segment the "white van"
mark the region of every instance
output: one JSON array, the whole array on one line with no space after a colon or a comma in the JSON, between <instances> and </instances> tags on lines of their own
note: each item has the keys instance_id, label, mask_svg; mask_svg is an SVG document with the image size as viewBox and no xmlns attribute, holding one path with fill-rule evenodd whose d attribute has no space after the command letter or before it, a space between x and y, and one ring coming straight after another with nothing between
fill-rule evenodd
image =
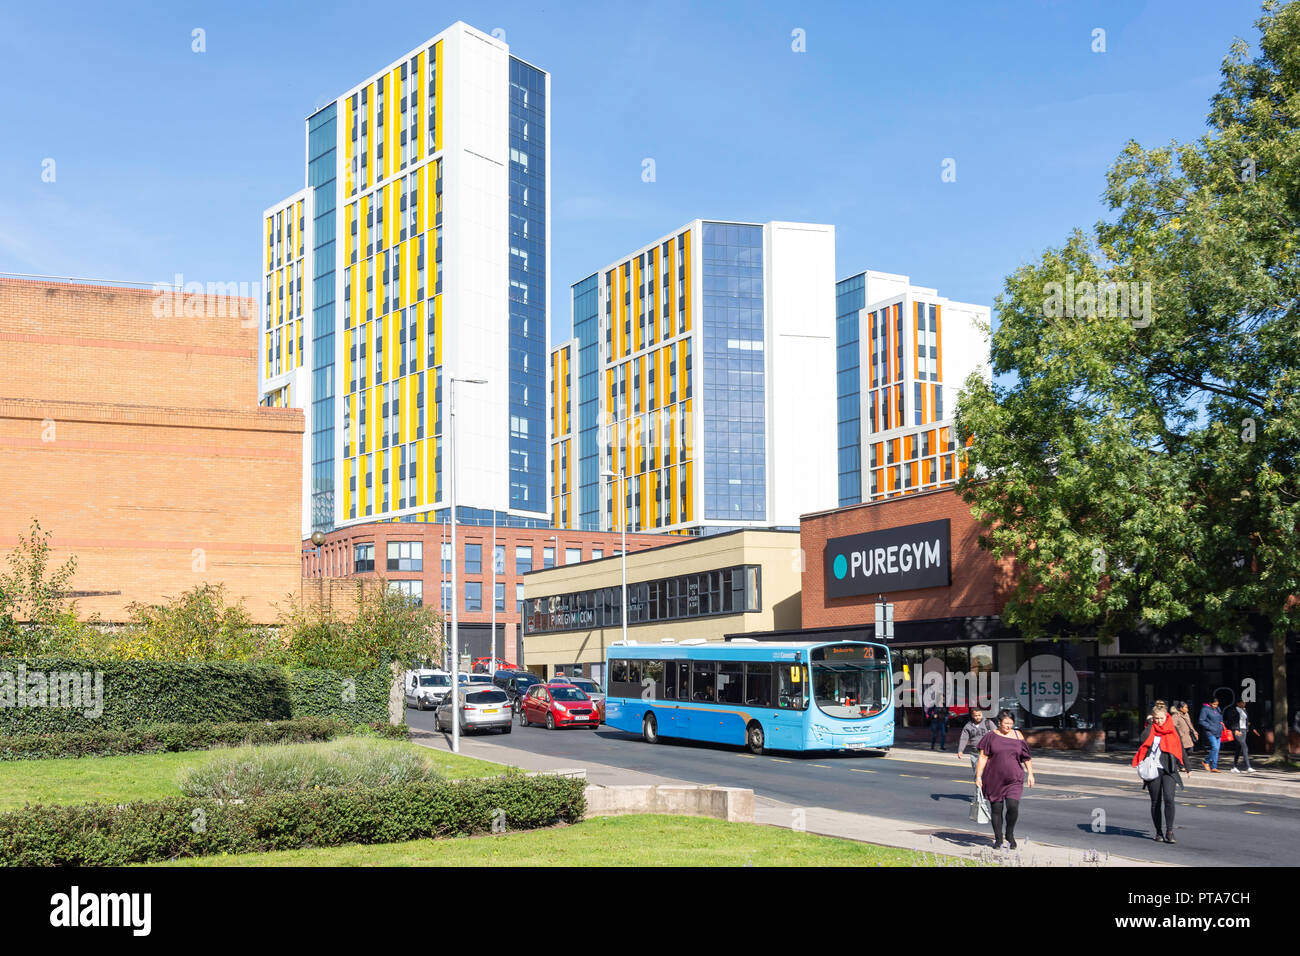
<instances>
[{"instance_id":1,"label":"white van","mask_svg":"<svg viewBox=\"0 0 1300 956\"><path fill-rule=\"evenodd\" d=\"M406 672L404 676L405 698L406 704L421 711L435 708L451 690L451 675L446 671L439 669L420 669Z\"/></svg>"}]
</instances>

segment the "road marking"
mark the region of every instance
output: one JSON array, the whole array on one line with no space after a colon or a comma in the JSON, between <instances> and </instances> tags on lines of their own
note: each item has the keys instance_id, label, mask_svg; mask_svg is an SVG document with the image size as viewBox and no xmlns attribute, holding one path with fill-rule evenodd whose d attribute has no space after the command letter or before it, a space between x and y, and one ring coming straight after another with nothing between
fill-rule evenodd
<instances>
[{"instance_id":1,"label":"road marking","mask_svg":"<svg viewBox=\"0 0 1300 956\"><path fill-rule=\"evenodd\" d=\"M951 780L950 782L961 784L973 784L973 780Z\"/></svg>"},{"instance_id":2,"label":"road marking","mask_svg":"<svg viewBox=\"0 0 1300 956\"><path fill-rule=\"evenodd\" d=\"M870 773L876 773L877 771L875 770L859 768L849 768L851 772Z\"/></svg>"},{"instance_id":3,"label":"road marking","mask_svg":"<svg viewBox=\"0 0 1300 956\"><path fill-rule=\"evenodd\" d=\"M810 765L813 767L825 769L830 769L832 768L828 765Z\"/></svg>"},{"instance_id":4,"label":"road marking","mask_svg":"<svg viewBox=\"0 0 1300 956\"><path fill-rule=\"evenodd\" d=\"M772 762L786 763L790 763L793 761L786 759L776 758L772 758Z\"/></svg>"},{"instance_id":5,"label":"road marking","mask_svg":"<svg viewBox=\"0 0 1300 956\"><path fill-rule=\"evenodd\" d=\"M901 773L898 775L901 777L914 777L920 779L929 779L928 775L916 775Z\"/></svg>"},{"instance_id":6,"label":"road marking","mask_svg":"<svg viewBox=\"0 0 1300 956\"><path fill-rule=\"evenodd\" d=\"M1245 813L1255 815L1262 815L1261 811L1256 811L1246 810Z\"/></svg>"},{"instance_id":7,"label":"road marking","mask_svg":"<svg viewBox=\"0 0 1300 956\"><path fill-rule=\"evenodd\" d=\"M756 759L754 754L739 754L738 756L749 759Z\"/></svg>"}]
</instances>

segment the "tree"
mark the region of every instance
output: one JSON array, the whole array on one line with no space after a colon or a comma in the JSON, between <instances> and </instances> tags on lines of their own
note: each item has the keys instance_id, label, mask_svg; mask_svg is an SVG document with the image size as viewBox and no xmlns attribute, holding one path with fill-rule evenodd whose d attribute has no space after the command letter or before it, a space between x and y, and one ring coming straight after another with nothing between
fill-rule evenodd
<instances>
[{"instance_id":1,"label":"tree","mask_svg":"<svg viewBox=\"0 0 1300 956\"><path fill-rule=\"evenodd\" d=\"M440 614L417 604L410 596L394 591L381 580L376 582L358 582L355 605L346 615L336 611L330 603L293 605L281 617L280 627L283 640L282 660L290 666L356 670L374 668L394 663L407 667L418 661L442 661L443 643Z\"/></svg>"},{"instance_id":2,"label":"tree","mask_svg":"<svg viewBox=\"0 0 1300 956\"><path fill-rule=\"evenodd\" d=\"M61 567L51 568L51 534L42 530L38 520L33 517L28 535L21 536L8 557L9 572L0 576L0 651L22 655L45 652L51 634L67 626L69 618L75 622L75 603L68 598L69 586L77 567L76 556L70 557Z\"/></svg>"},{"instance_id":3,"label":"tree","mask_svg":"<svg viewBox=\"0 0 1300 956\"><path fill-rule=\"evenodd\" d=\"M959 405L958 431L969 440L969 471L959 488L987 529L981 542L997 556L1015 558L1021 572L1004 617L1030 637L1071 628L1106 636L1143 625L1183 630L1193 643L1212 637L1230 645L1249 632L1267 632L1273 645L1275 758L1286 759L1288 732L1285 642L1300 626L1300 225L1300 3L1264 3L1259 56L1251 59L1245 42L1234 40L1208 118L1208 132L1196 142L1146 149L1131 141L1108 173L1105 195L1114 216L1010 275L996 305L1000 323L991 341L995 383L971 377Z\"/></svg>"}]
</instances>

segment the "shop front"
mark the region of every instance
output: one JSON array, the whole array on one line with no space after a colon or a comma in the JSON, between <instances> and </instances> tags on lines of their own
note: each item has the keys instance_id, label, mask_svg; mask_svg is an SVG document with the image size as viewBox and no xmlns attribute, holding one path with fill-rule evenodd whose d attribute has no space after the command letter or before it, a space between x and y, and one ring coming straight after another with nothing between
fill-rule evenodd
<instances>
[{"instance_id":1,"label":"shop front","mask_svg":"<svg viewBox=\"0 0 1300 956\"><path fill-rule=\"evenodd\" d=\"M991 712L1008 709L1033 746L1093 750L1134 747L1154 700L1186 701L1195 713L1203 702L1217 698L1223 707L1242 699L1249 704L1265 745L1271 746L1272 684L1268 642L1247 637L1230 649L1209 643L1190 653L1181 638L1156 635L1122 635L1110 641L1065 636L1028 641L1001 621L1001 613L1015 583L1012 562L996 560L978 545L982 529L956 492L946 489L806 515L801 521L803 639L876 639L876 603L892 604L896 724L899 740L930 740L934 708L948 708L948 743L954 740L972 706ZM1291 715L1296 714L1298 655L1289 647ZM763 636L790 641L793 632ZM1300 742L1293 720L1292 749Z\"/></svg>"}]
</instances>

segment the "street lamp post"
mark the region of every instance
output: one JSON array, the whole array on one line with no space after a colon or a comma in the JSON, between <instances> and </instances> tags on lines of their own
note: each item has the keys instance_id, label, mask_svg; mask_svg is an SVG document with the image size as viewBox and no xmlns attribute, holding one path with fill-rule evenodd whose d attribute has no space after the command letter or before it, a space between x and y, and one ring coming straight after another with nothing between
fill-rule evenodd
<instances>
[{"instance_id":1,"label":"street lamp post","mask_svg":"<svg viewBox=\"0 0 1300 956\"><path fill-rule=\"evenodd\" d=\"M468 384L486 384L486 379L449 377L450 399L448 463L448 492L450 516L451 573L451 705L452 753L459 753L459 726L460 716L459 693L459 665L456 532L457 522L456 499L456 383L461 382Z\"/></svg>"},{"instance_id":2,"label":"street lamp post","mask_svg":"<svg viewBox=\"0 0 1300 956\"><path fill-rule=\"evenodd\" d=\"M622 568L622 611L621 616L623 645L627 644L627 621L628 613L627 590L627 578L626 515L621 522L622 530L621 562ZM625 494L625 486L626 478L610 470L602 471L602 477L620 479L620 503L624 503L621 495ZM612 514L617 512L610 510Z\"/></svg>"}]
</instances>

